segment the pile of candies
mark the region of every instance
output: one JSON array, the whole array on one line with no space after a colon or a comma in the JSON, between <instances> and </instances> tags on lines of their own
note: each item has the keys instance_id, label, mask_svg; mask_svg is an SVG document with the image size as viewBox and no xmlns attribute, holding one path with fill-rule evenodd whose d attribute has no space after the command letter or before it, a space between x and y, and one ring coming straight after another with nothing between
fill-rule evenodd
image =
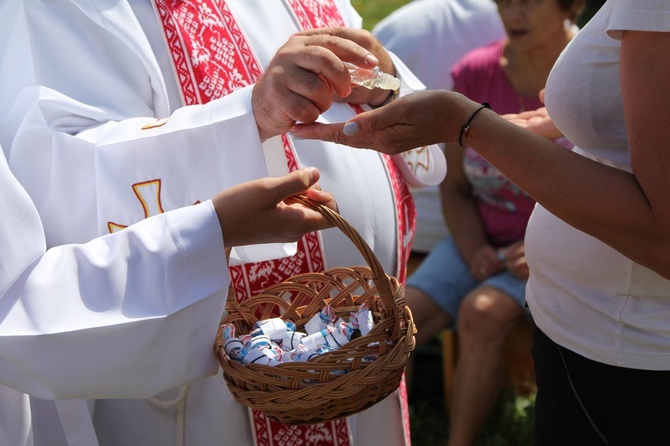
<instances>
[{"instance_id":1,"label":"pile of candies","mask_svg":"<svg viewBox=\"0 0 670 446\"><path fill-rule=\"evenodd\" d=\"M355 335L366 335L374 325L372 315L366 303L362 304L358 310L350 314L349 323L341 318L335 319L335 313L332 307L328 305L320 312L314 315L304 326L305 332L297 331L295 323L278 318L274 318L258 321L251 332L238 338L235 334L235 327L231 324L224 324L222 335L226 354L232 359L244 364L261 364L273 366L283 363L292 362L304 362L317 355L336 350L348 342Z\"/></svg>"}]
</instances>

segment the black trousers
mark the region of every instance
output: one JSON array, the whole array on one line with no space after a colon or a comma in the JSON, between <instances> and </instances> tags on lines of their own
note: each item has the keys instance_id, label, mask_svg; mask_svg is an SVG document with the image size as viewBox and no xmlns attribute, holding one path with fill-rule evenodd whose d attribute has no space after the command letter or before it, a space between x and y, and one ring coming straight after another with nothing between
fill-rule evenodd
<instances>
[{"instance_id":1,"label":"black trousers","mask_svg":"<svg viewBox=\"0 0 670 446\"><path fill-rule=\"evenodd\" d=\"M629 446L670 445L670 371L651 371L625 368L607 365L583 357L556 344L536 327L534 333L533 352L538 390L535 409L534 444L538 446L577 446L624 445Z\"/></svg>"}]
</instances>

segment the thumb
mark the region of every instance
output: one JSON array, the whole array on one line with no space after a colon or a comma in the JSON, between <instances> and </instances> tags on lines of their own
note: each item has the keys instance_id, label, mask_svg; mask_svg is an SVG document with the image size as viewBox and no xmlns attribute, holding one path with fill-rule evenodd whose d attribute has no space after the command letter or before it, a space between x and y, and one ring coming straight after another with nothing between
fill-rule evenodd
<instances>
[{"instance_id":1,"label":"thumb","mask_svg":"<svg viewBox=\"0 0 670 446\"><path fill-rule=\"evenodd\" d=\"M274 182L271 186L274 192L275 196L277 202L281 201L290 196L303 193L312 186L317 183L320 177L320 171L315 167L307 167L305 168L296 170L291 172L287 175L277 178L273 178Z\"/></svg>"},{"instance_id":2,"label":"thumb","mask_svg":"<svg viewBox=\"0 0 670 446\"><path fill-rule=\"evenodd\" d=\"M348 136L352 136L360 133L363 134L371 133L385 128L394 124L394 121L391 113L384 109L391 106L387 104L387 106L361 113L352 118L346 122L343 128L343 133Z\"/></svg>"}]
</instances>

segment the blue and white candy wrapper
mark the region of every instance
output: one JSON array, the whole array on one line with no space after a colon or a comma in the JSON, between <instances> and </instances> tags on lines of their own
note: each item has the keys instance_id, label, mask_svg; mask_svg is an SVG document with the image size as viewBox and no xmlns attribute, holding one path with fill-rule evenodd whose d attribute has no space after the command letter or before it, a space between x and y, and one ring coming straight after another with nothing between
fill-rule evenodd
<instances>
[{"instance_id":1,"label":"blue and white candy wrapper","mask_svg":"<svg viewBox=\"0 0 670 446\"><path fill-rule=\"evenodd\" d=\"M343 320L338 326L329 326L322 332L326 341L327 345L336 350L343 346L348 342L352 332L354 330L346 324Z\"/></svg>"},{"instance_id":2,"label":"blue and white candy wrapper","mask_svg":"<svg viewBox=\"0 0 670 446\"><path fill-rule=\"evenodd\" d=\"M314 333L308 335L304 337L300 340L300 344L304 346L307 350L314 351L319 347L327 344L326 337L326 329L324 329Z\"/></svg>"},{"instance_id":3,"label":"blue and white candy wrapper","mask_svg":"<svg viewBox=\"0 0 670 446\"><path fill-rule=\"evenodd\" d=\"M334 349L326 345L327 346L322 346L317 349L317 353L320 355L326 353L334 351Z\"/></svg>"},{"instance_id":4,"label":"blue and white candy wrapper","mask_svg":"<svg viewBox=\"0 0 670 446\"><path fill-rule=\"evenodd\" d=\"M285 363L292 362L296 362L296 358L300 358L299 357L302 353L307 351L307 350L303 345L299 345L295 347L295 348L285 352L283 356L283 362Z\"/></svg>"},{"instance_id":5,"label":"blue and white candy wrapper","mask_svg":"<svg viewBox=\"0 0 670 446\"><path fill-rule=\"evenodd\" d=\"M312 350L325 346L332 348L333 350L337 350L348 342L353 331L353 330L346 322L342 321L337 327L332 325L327 326L326 328L317 333L314 333L303 338L300 341L307 349Z\"/></svg>"},{"instance_id":6,"label":"blue and white candy wrapper","mask_svg":"<svg viewBox=\"0 0 670 446\"><path fill-rule=\"evenodd\" d=\"M256 322L253 331L236 339L234 326L230 324L224 326L222 337L224 341L224 348L229 357L245 364L264 364L273 366L285 362L303 362L321 354L339 349L350 340L355 330L360 330L362 335L367 333L374 324L371 313L368 308L367 304L362 304L358 311L350 313L349 323L340 317L335 322L335 312L329 304L320 312L312 317L305 325L306 333L297 331L295 323L278 318L272 318ZM332 372L339 375L345 373L345 370ZM363 360L373 360L372 356Z\"/></svg>"},{"instance_id":7,"label":"blue and white candy wrapper","mask_svg":"<svg viewBox=\"0 0 670 446\"><path fill-rule=\"evenodd\" d=\"M308 335L302 332L294 331L288 331L284 337L281 344L284 351L288 351L292 350L296 348L300 345L300 340Z\"/></svg>"},{"instance_id":8,"label":"blue and white candy wrapper","mask_svg":"<svg viewBox=\"0 0 670 446\"><path fill-rule=\"evenodd\" d=\"M235 327L231 324L225 324L223 328L222 333L224 349L227 355L232 359L239 360L241 357L240 353L243 347L242 343L235 335Z\"/></svg>"},{"instance_id":9,"label":"blue and white candy wrapper","mask_svg":"<svg viewBox=\"0 0 670 446\"><path fill-rule=\"evenodd\" d=\"M287 353L284 357L284 362L306 362L315 357L319 356L324 351L320 349L308 349L303 345L301 345Z\"/></svg>"},{"instance_id":10,"label":"blue and white candy wrapper","mask_svg":"<svg viewBox=\"0 0 670 446\"><path fill-rule=\"evenodd\" d=\"M250 364L260 364L272 366L276 366L277 364L281 363L281 355L277 353L274 349L270 348L254 348L249 351L242 359L243 364L249 365Z\"/></svg>"},{"instance_id":11,"label":"blue and white candy wrapper","mask_svg":"<svg viewBox=\"0 0 670 446\"><path fill-rule=\"evenodd\" d=\"M249 335L252 337L254 337L262 335L266 335L260 328L256 326L253 330L250 331Z\"/></svg>"},{"instance_id":12,"label":"blue and white candy wrapper","mask_svg":"<svg viewBox=\"0 0 670 446\"><path fill-rule=\"evenodd\" d=\"M374 324L373 316L367 304L363 303L360 307L359 310L350 314L350 320L353 327L359 329L362 335L366 335L373 328Z\"/></svg>"},{"instance_id":13,"label":"blue and white candy wrapper","mask_svg":"<svg viewBox=\"0 0 670 446\"><path fill-rule=\"evenodd\" d=\"M266 335L270 337L274 341L278 342L283 340L285 336L288 331L295 331L296 328L294 323L289 321L285 321L280 318L272 318L257 322L256 326Z\"/></svg>"},{"instance_id":14,"label":"blue and white candy wrapper","mask_svg":"<svg viewBox=\"0 0 670 446\"><path fill-rule=\"evenodd\" d=\"M295 359L296 362L306 362L315 357L318 357L320 353L314 350L306 350L306 351L299 353Z\"/></svg>"},{"instance_id":15,"label":"blue and white candy wrapper","mask_svg":"<svg viewBox=\"0 0 670 446\"><path fill-rule=\"evenodd\" d=\"M305 325L305 330L309 336L310 335L319 332L324 329L335 320L335 314L333 309L331 305L326 305L321 311L313 316Z\"/></svg>"},{"instance_id":16,"label":"blue and white candy wrapper","mask_svg":"<svg viewBox=\"0 0 670 446\"><path fill-rule=\"evenodd\" d=\"M262 348L267 348L271 347L271 340L268 336L263 334L259 334L251 337L248 342L244 345L240 353L242 360L250 351L255 350Z\"/></svg>"}]
</instances>

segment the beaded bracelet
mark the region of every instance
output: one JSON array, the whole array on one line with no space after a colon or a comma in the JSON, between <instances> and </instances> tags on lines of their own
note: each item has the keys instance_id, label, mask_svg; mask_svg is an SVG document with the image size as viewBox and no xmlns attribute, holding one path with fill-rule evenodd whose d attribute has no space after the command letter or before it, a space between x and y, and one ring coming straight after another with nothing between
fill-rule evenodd
<instances>
[{"instance_id":1,"label":"beaded bracelet","mask_svg":"<svg viewBox=\"0 0 670 446\"><path fill-rule=\"evenodd\" d=\"M460 146L465 148L468 146L466 145L468 133L471 123L477 114L482 110L486 108L491 109L489 103L483 102L478 109L474 111L466 123L462 127L459 136L458 142Z\"/></svg>"}]
</instances>

